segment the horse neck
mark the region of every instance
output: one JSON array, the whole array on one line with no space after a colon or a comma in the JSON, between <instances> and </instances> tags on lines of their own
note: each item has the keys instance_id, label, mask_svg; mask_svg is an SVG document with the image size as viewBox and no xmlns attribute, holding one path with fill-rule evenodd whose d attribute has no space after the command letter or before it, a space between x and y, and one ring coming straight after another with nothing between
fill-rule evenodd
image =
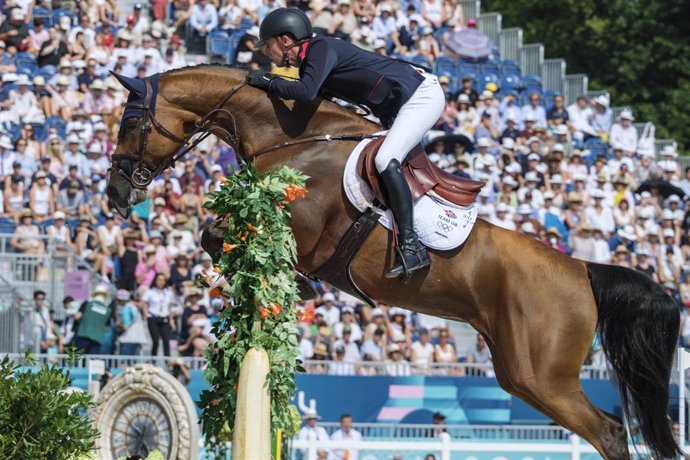
<instances>
[{"instance_id":1,"label":"horse neck","mask_svg":"<svg viewBox=\"0 0 690 460\"><path fill-rule=\"evenodd\" d=\"M224 106L232 115L237 126L232 126L233 122L221 115L222 121L218 124L231 133L236 129L240 139L242 149L247 157L260 150L299 138L321 135L362 134L376 132L377 126L360 117L347 112L334 104L324 101L302 102L287 102L251 87L247 86L240 89L229 98ZM180 110L193 113L198 119L205 116L225 97L230 89L245 78L245 73L241 70L218 66L204 69L194 68L163 75L160 96ZM217 134L223 139L222 132Z\"/></svg>"}]
</instances>

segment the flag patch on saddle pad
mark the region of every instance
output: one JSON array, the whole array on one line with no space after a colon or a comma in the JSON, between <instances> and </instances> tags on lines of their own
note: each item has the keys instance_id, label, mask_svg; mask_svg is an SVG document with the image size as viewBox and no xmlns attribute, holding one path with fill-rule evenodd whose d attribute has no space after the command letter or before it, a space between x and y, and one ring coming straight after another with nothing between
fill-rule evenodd
<instances>
[{"instance_id":1,"label":"flag patch on saddle pad","mask_svg":"<svg viewBox=\"0 0 690 460\"><path fill-rule=\"evenodd\" d=\"M456 248L465 242L477 218L477 206L473 204L467 207L455 206L437 198L431 194L427 194L419 199L414 206L414 227L422 243L429 248L439 250L450 250ZM366 139L358 144L349 157L344 173L343 184L345 192L352 205L362 212L371 207L374 199L373 193L367 182L358 175L357 168L358 159L362 150L370 140ZM386 211L378 222L390 231L392 227L392 217L390 211Z\"/></svg>"}]
</instances>

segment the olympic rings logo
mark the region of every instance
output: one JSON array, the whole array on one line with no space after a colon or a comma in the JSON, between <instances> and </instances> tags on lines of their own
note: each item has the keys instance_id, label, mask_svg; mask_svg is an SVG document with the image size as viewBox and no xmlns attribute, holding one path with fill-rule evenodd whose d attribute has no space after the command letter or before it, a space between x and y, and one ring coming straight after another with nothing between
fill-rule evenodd
<instances>
[{"instance_id":1,"label":"olympic rings logo","mask_svg":"<svg viewBox=\"0 0 690 460\"><path fill-rule=\"evenodd\" d=\"M448 233L454 230L454 228L450 225L446 223L441 221L437 221L437 227L441 230L446 233Z\"/></svg>"}]
</instances>

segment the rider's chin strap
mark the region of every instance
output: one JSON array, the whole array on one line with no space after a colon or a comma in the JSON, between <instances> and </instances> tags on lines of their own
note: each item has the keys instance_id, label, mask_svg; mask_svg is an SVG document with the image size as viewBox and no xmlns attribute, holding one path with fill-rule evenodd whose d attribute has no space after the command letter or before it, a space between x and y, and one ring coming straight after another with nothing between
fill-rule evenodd
<instances>
[{"instance_id":1,"label":"rider's chin strap","mask_svg":"<svg viewBox=\"0 0 690 460\"><path fill-rule=\"evenodd\" d=\"M282 47L283 55L283 63L285 68L290 66L289 60L288 51L297 46L299 46L299 49L297 57L297 61L296 65L299 66L306 55L306 51L311 39L307 38L302 40L294 42L286 47L280 42Z\"/></svg>"}]
</instances>

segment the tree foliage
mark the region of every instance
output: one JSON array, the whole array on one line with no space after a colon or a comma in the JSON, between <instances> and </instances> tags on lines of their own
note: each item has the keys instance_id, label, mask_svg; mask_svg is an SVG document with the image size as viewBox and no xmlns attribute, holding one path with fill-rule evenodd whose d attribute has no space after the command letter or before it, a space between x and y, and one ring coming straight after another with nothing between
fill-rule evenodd
<instances>
[{"instance_id":1,"label":"tree foliage","mask_svg":"<svg viewBox=\"0 0 690 460\"><path fill-rule=\"evenodd\" d=\"M0 435L0 459L27 459L62 460L78 458L91 452L98 433L91 425L88 412L93 404L91 396L80 391L69 392L71 378L69 372L59 367L46 364L37 369L23 369L16 365L6 356L0 362ZM27 366L34 366L34 360L28 352L24 359ZM72 354L72 361L76 360L76 356Z\"/></svg>"},{"instance_id":2,"label":"tree foliage","mask_svg":"<svg viewBox=\"0 0 690 460\"><path fill-rule=\"evenodd\" d=\"M546 58L566 58L568 73L586 73L590 79L590 88L609 90L613 105L632 107L638 121L653 121L657 128L657 138L673 137L682 145L690 145L690 66L690 29L687 22L690 15L690 2L683 0L565 0L558 2L545 2L541 0L525 0L517 2L505 0L483 0L482 11L499 11L503 17L503 27L522 27L524 31L524 43L544 43Z\"/></svg>"}]
</instances>

